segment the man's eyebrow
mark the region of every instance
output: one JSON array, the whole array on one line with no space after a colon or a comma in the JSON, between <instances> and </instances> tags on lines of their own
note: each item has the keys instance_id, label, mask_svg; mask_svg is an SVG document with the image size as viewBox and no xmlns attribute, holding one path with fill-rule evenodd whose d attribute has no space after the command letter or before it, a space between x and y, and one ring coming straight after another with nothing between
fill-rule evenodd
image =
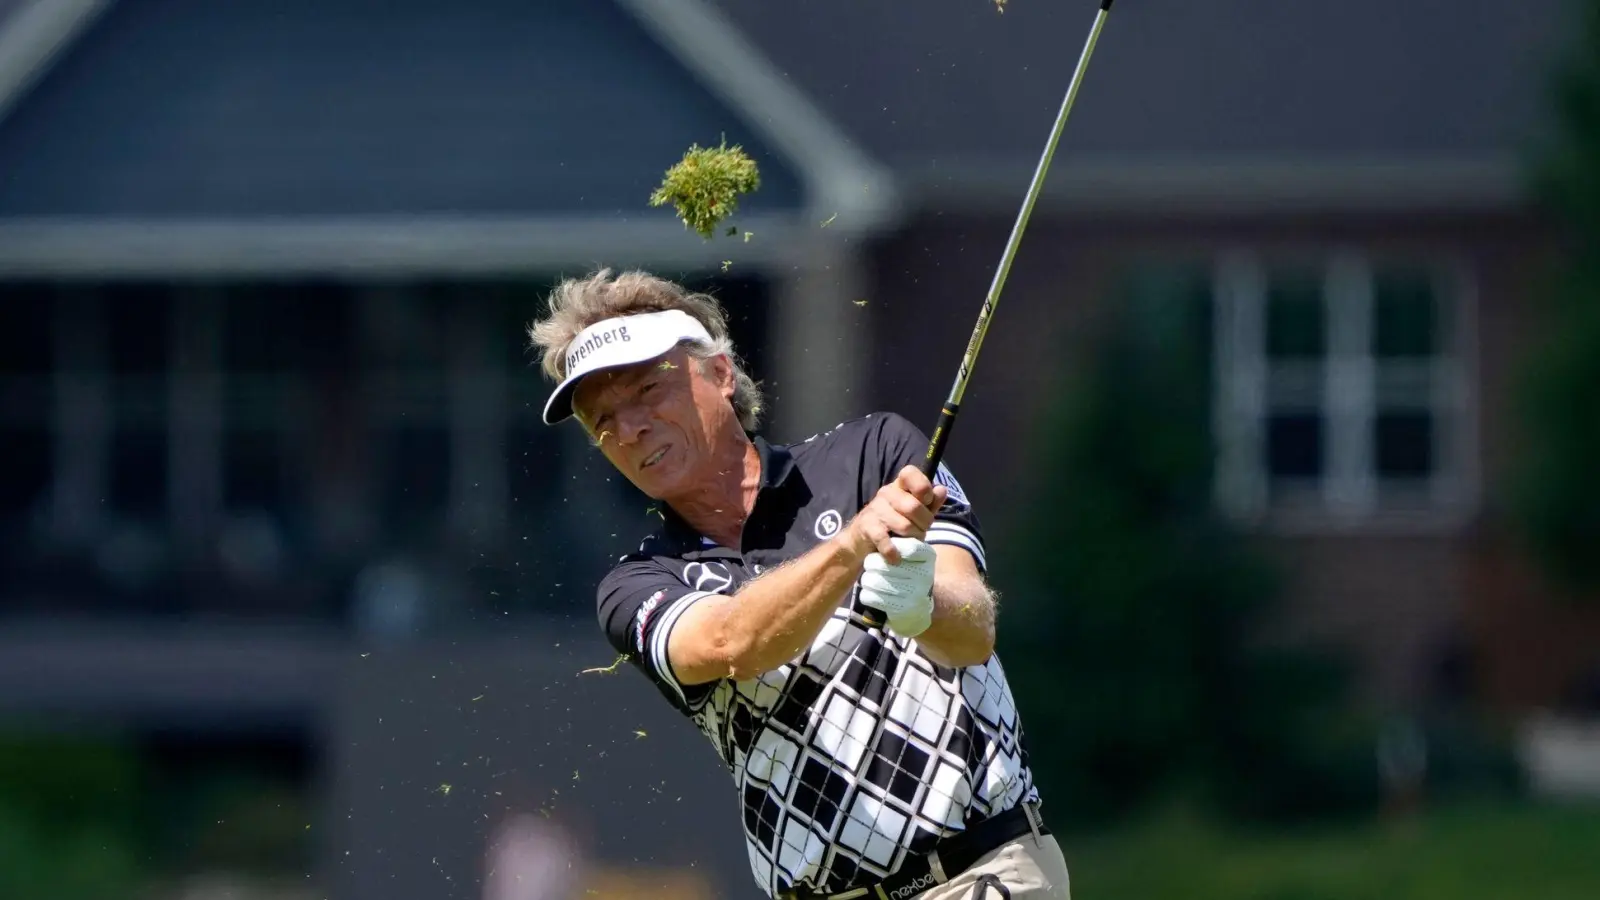
<instances>
[{"instance_id":1,"label":"man's eyebrow","mask_svg":"<svg viewBox=\"0 0 1600 900\"><path fill-rule=\"evenodd\" d=\"M599 411L594 413L594 419L610 412L605 401L617 393L625 391L634 387L645 378L652 374L652 367L646 367L636 370L610 373L610 377L591 397L591 408L598 407Z\"/></svg>"}]
</instances>

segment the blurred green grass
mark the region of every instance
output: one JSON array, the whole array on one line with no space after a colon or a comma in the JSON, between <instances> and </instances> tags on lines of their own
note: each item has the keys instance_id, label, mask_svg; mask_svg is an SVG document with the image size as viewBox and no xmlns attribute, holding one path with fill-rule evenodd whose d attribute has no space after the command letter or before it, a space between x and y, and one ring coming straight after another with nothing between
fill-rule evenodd
<instances>
[{"instance_id":1,"label":"blurred green grass","mask_svg":"<svg viewBox=\"0 0 1600 900\"><path fill-rule=\"evenodd\" d=\"M1227 829L1177 811L1102 835L1059 837L1073 874L1073 896L1079 900L1468 900L1593 900L1600 897L1600 805L1574 806L1502 802L1463 803L1427 812L1410 821L1257 833Z\"/></svg>"}]
</instances>

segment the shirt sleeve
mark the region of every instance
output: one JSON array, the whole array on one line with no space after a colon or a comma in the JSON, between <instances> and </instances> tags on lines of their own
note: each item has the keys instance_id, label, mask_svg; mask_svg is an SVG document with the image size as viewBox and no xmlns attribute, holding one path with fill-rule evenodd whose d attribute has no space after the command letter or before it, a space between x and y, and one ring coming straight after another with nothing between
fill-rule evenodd
<instances>
[{"instance_id":1,"label":"shirt sleeve","mask_svg":"<svg viewBox=\"0 0 1600 900\"><path fill-rule=\"evenodd\" d=\"M876 478L875 484L863 485L868 498L883 485L891 482L905 465L921 466L926 456L930 438L903 416L893 413L880 413L872 418L879 420L876 427L869 429L868 461L875 459L880 463L875 467L869 464L863 467L865 473ZM962 547L972 554L980 571L987 574L985 549L979 520L971 501L948 466L941 461L934 478L935 483L946 487L947 497L925 539L931 544L949 544Z\"/></svg>"},{"instance_id":2,"label":"shirt sleeve","mask_svg":"<svg viewBox=\"0 0 1600 900\"><path fill-rule=\"evenodd\" d=\"M693 590L651 558L624 557L602 580L597 592L598 615L603 631L614 649L648 677L674 706L686 714L696 712L715 689L716 682L685 686L677 679L670 662L667 649L672 630L685 611L700 600L713 595L708 592Z\"/></svg>"}]
</instances>

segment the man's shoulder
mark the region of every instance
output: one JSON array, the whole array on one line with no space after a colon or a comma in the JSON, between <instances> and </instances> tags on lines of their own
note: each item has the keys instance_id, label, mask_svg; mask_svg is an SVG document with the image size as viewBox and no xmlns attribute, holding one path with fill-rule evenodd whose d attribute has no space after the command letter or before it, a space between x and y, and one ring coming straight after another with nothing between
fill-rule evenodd
<instances>
[{"instance_id":1,"label":"man's shoulder","mask_svg":"<svg viewBox=\"0 0 1600 900\"><path fill-rule=\"evenodd\" d=\"M914 425L905 417L893 411L879 410L844 420L831 428L814 434L802 440L783 445L798 459L814 454L823 454L842 449L853 450L864 445L891 443L917 432Z\"/></svg>"},{"instance_id":2,"label":"man's shoulder","mask_svg":"<svg viewBox=\"0 0 1600 900\"><path fill-rule=\"evenodd\" d=\"M664 561L679 558L694 548L683 547L683 541L672 538L663 531L658 531L645 537L636 549L621 555L611 564L602 580L603 584L656 568L670 572Z\"/></svg>"}]
</instances>

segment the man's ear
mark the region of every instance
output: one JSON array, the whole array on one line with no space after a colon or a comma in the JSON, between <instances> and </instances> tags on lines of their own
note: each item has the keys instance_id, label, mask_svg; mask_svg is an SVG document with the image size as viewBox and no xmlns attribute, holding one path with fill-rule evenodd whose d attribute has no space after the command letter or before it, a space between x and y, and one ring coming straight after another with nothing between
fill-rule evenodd
<instances>
[{"instance_id":1,"label":"man's ear","mask_svg":"<svg viewBox=\"0 0 1600 900\"><path fill-rule=\"evenodd\" d=\"M733 365L726 355L719 354L711 359L713 378L721 393L727 398L731 400L736 390L736 382Z\"/></svg>"}]
</instances>

